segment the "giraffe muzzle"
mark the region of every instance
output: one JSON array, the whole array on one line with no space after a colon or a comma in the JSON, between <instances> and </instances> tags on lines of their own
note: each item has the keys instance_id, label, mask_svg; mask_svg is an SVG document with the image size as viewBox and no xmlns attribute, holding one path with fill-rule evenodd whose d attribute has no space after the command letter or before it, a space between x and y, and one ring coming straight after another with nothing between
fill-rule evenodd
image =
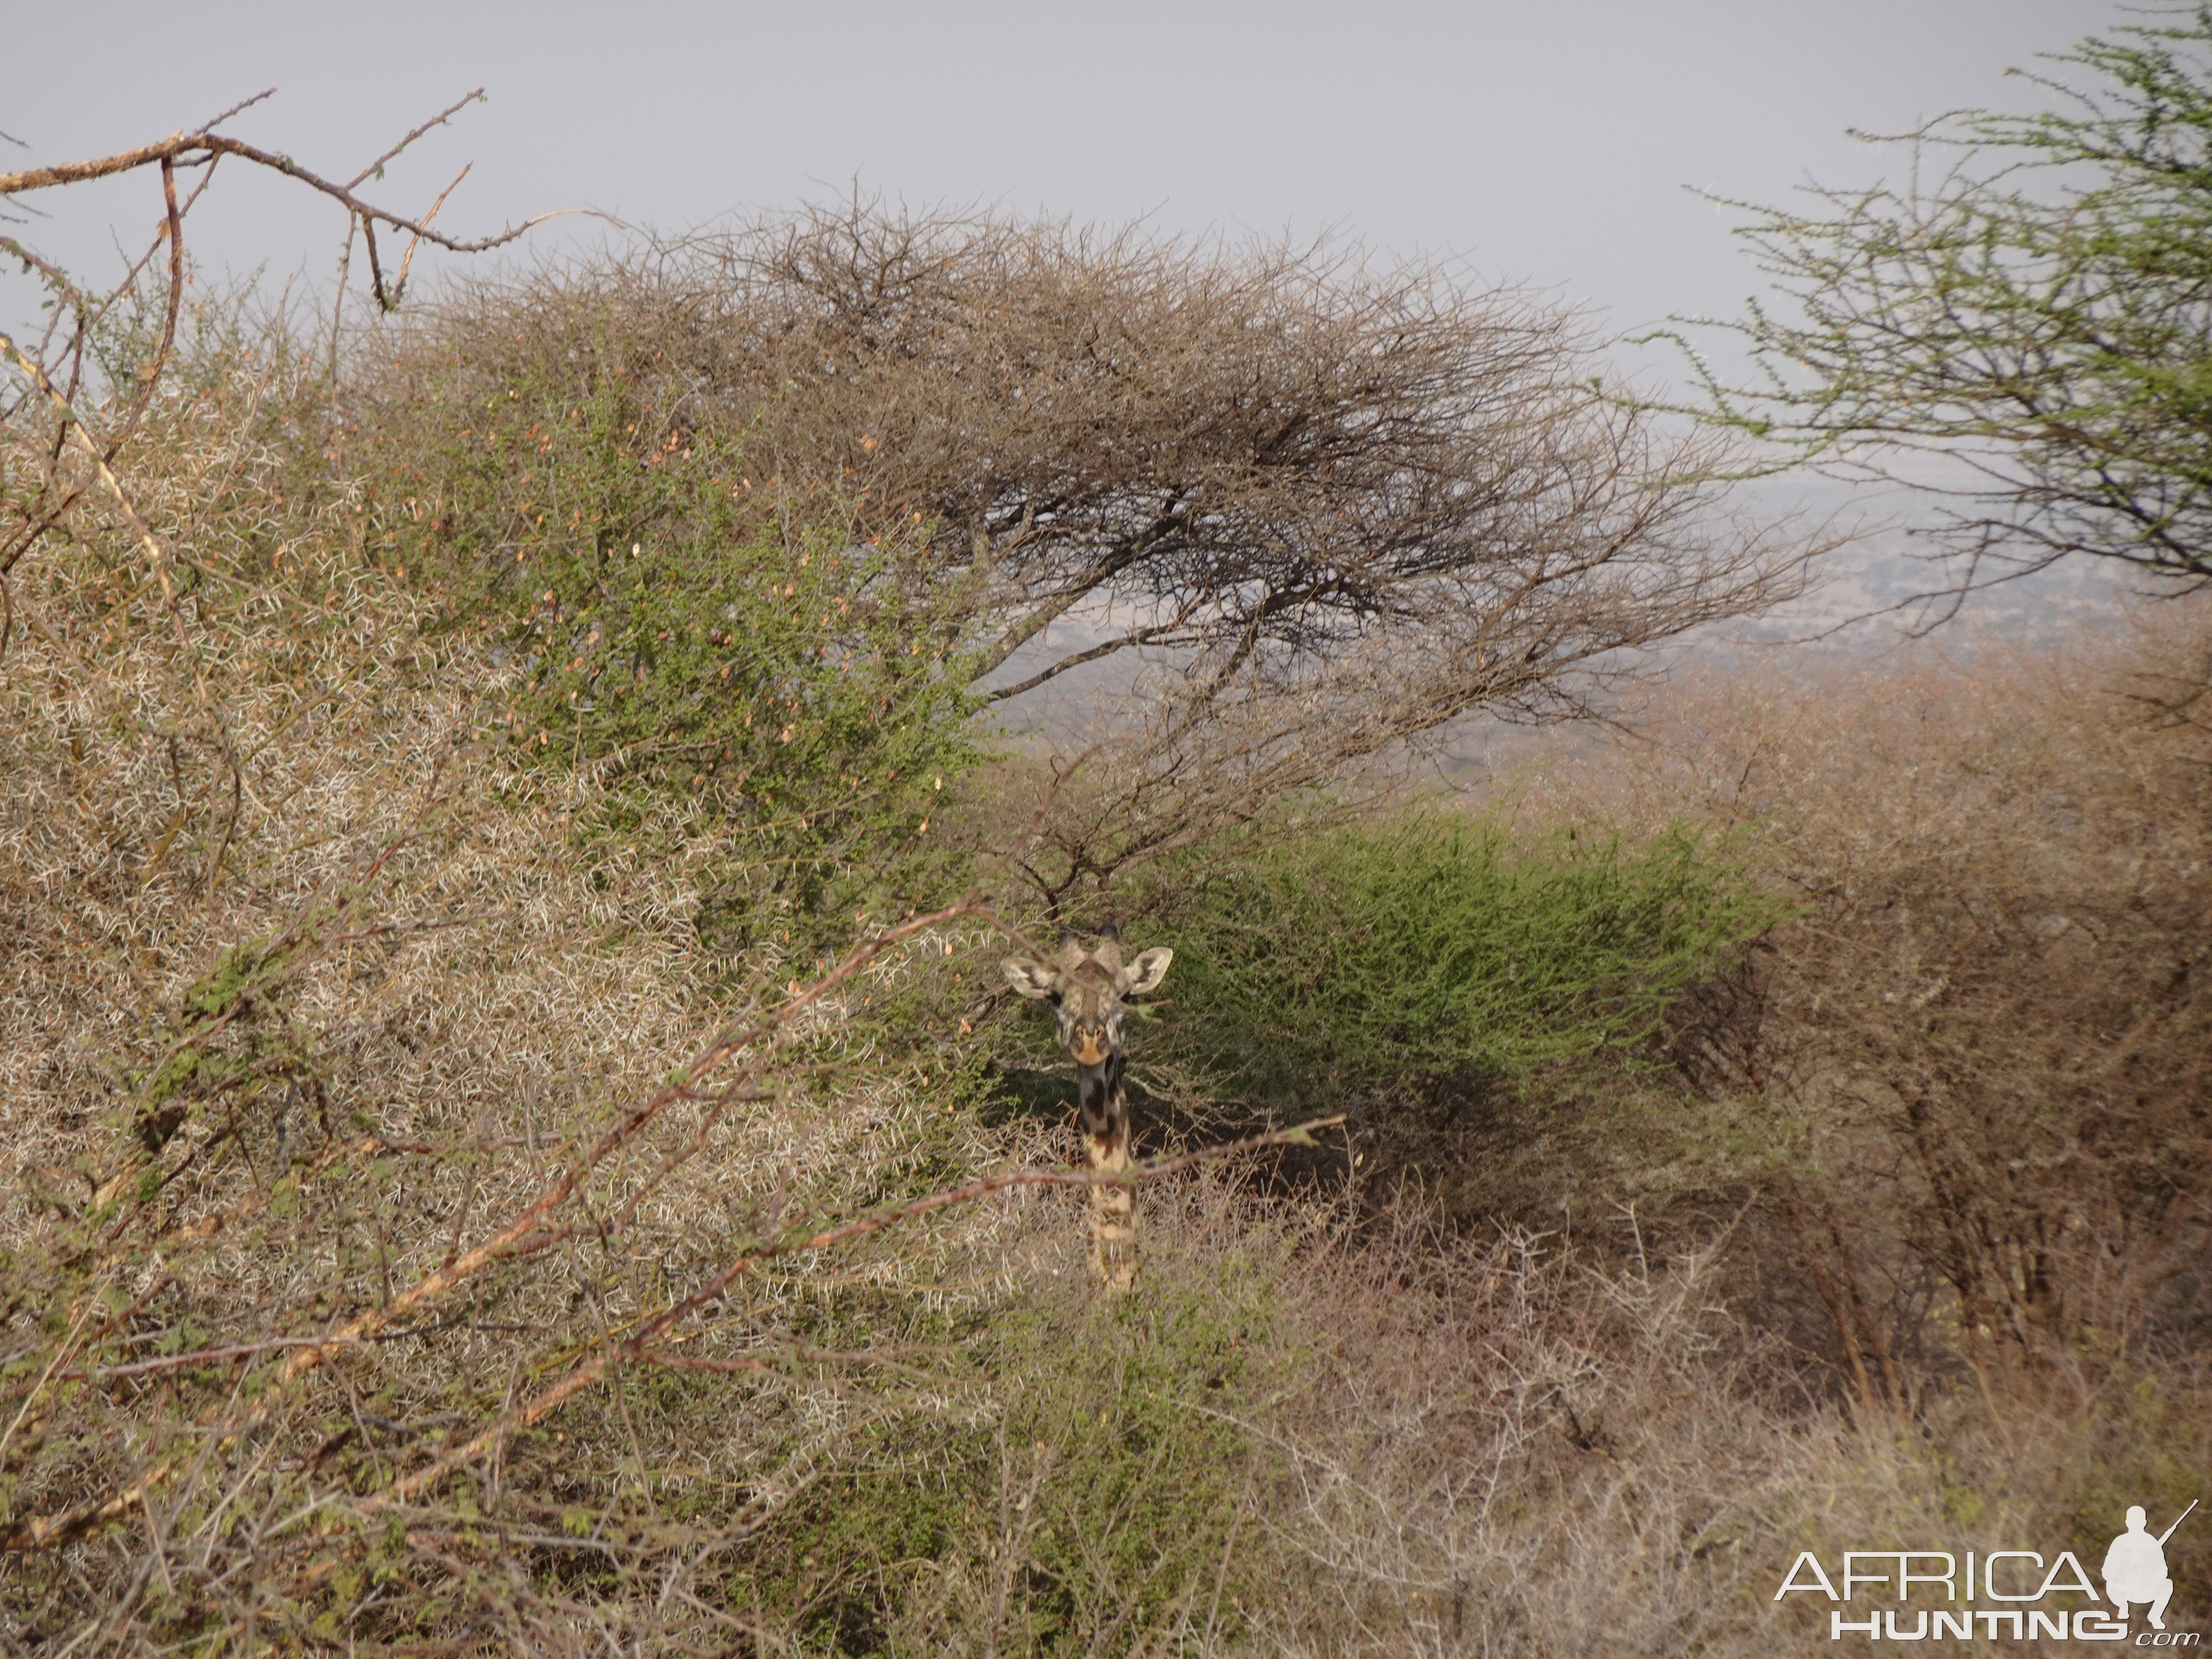
<instances>
[{"instance_id":1,"label":"giraffe muzzle","mask_svg":"<svg viewBox=\"0 0 2212 1659\"><path fill-rule=\"evenodd\" d=\"M1071 1055L1079 1066L1096 1067L1104 1065L1108 1056L1107 1048L1102 1035L1079 1031L1071 1044Z\"/></svg>"}]
</instances>

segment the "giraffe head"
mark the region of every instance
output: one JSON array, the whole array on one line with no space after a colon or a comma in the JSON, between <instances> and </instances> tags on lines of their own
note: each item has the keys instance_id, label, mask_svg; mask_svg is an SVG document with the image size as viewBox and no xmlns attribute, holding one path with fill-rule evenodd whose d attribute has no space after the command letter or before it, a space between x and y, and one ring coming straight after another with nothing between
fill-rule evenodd
<instances>
[{"instance_id":1,"label":"giraffe head","mask_svg":"<svg viewBox=\"0 0 2212 1659\"><path fill-rule=\"evenodd\" d=\"M1024 997L1050 1000L1056 1014L1060 1038L1081 1072L1097 1072L1121 1054L1124 1017L1127 1000L1155 990L1164 978L1174 952L1164 946L1146 950L1124 965L1116 934L1109 926L1095 948L1087 951L1073 933L1064 934L1058 958L1048 964L1020 957L1006 959L1002 969L1011 986Z\"/></svg>"}]
</instances>

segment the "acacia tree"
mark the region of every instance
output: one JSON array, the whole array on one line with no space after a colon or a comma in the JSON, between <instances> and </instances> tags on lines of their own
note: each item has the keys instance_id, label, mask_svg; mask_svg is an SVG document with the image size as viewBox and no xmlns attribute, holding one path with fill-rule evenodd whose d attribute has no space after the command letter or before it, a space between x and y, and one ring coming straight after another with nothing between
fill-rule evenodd
<instances>
[{"instance_id":1,"label":"acacia tree","mask_svg":"<svg viewBox=\"0 0 2212 1659\"><path fill-rule=\"evenodd\" d=\"M1739 230L1785 298L1723 325L1747 344L1759 374L1741 387L1706 376L1709 419L1785 447L1789 459L1905 484L1946 498L1934 543L1963 562L1956 591L2045 568L2072 554L2114 560L2184 589L2212 580L2212 6L2197 4L2183 21L2124 27L2052 60L2097 76L2088 90L2044 74L2026 77L2053 95L2057 106L2030 115L1956 112L1910 135L1915 168L1904 185L1810 191L1817 208L1801 212L1730 202L1758 216ZM1922 169L1948 154L1948 169Z\"/></svg>"},{"instance_id":2,"label":"acacia tree","mask_svg":"<svg viewBox=\"0 0 2212 1659\"><path fill-rule=\"evenodd\" d=\"M1478 708L1537 714L1577 708L1633 648L1763 608L1797 590L1807 547L1782 527L1735 522L1723 509L1728 442L1626 405L1607 383L1587 319L1510 289L1468 286L1433 265L1382 270L1314 250L1203 246L985 214L914 214L861 203L756 222L588 271L545 271L520 287L471 286L374 368L411 424L427 396L476 412L550 361L579 383L617 378L630 391L640 452L689 453L715 433L739 434L749 486L837 494L860 537L905 550L883 596L930 618L944 660L960 662L987 700L1004 703L1096 664L1126 691L1097 787L1065 792L1037 879L1055 893L1236 820Z\"/></svg>"}]
</instances>

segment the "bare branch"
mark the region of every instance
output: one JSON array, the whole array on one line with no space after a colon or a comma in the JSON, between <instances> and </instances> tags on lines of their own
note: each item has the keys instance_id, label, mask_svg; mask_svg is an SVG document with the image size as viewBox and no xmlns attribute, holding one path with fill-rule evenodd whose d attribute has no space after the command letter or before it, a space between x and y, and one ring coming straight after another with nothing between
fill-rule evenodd
<instances>
[{"instance_id":1,"label":"bare branch","mask_svg":"<svg viewBox=\"0 0 2212 1659\"><path fill-rule=\"evenodd\" d=\"M112 176L152 164L199 166L222 155L233 155L295 179L343 205L363 223L380 222L454 252L483 252L510 243L537 225L566 215L593 213L588 209L560 210L536 216L487 237L471 240L448 237L428 228L428 224L362 201L350 189L304 169L289 157L209 131L189 134L180 133L132 150L84 161L0 174L0 195L11 195Z\"/></svg>"},{"instance_id":2,"label":"bare branch","mask_svg":"<svg viewBox=\"0 0 2212 1659\"><path fill-rule=\"evenodd\" d=\"M471 104L484 99L484 89L480 87L464 95L445 109L413 129L347 182L344 187L349 190L356 189L374 176L380 176L384 167L400 155L416 141L435 127L445 125L456 114Z\"/></svg>"},{"instance_id":3,"label":"bare branch","mask_svg":"<svg viewBox=\"0 0 2212 1659\"><path fill-rule=\"evenodd\" d=\"M277 88L273 86L239 101L213 118L200 124L198 130L206 131L219 127L236 115L276 95ZM352 183L358 184L362 180L356 179Z\"/></svg>"}]
</instances>

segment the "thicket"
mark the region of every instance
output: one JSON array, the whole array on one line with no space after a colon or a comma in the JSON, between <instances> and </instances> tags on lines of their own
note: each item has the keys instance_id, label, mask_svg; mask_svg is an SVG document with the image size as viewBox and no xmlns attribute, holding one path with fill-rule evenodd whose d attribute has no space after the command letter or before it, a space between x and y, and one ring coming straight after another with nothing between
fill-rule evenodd
<instances>
[{"instance_id":1,"label":"thicket","mask_svg":"<svg viewBox=\"0 0 2212 1659\"><path fill-rule=\"evenodd\" d=\"M1680 814L1750 833L1808 909L1772 933L1740 978L1688 1012L1678 1033L1686 1073L1711 1106L1676 1146L1716 1192L1741 1182L1771 1241L1759 1296L1796 1338L1826 1351L1856 1393L1908 1406L1948 1376L2054 1392L2083 1409L2152 1352L2189 1365L2207 1333L2206 1267L2212 1240L2203 1177L2212 1154L2212 1001L2204 971L2212 776L2203 713L2211 665L2203 609L2166 609L2061 647L2004 648L1914 670L1841 667L1802 684L1718 678L1650 712L1650 748L1610 775L1615 811ZM1591 798L1562 779L1578 817Z\"/></svg>"},{"instance_id":2,"label":"thicket","mask_svg":"<svg viewBox=\"0 0 2212 1659\"><path fill-rule=\"evenodd\" d=\"M877 496L889 474L788 471L804 408L689 403L663 331L627 336L550 287L481 293L413 333L364 331L334 388L324 352L220 306L138 314L100 374L9 404L0 433L7 613L0 629L0 1108L14 1164L0 1195L0 1631L33 1650L1376 1652L1771 1651L1774 1584L1801 1547L2101 1548L2126 1501L2174 1513L2205 1458L2208 740L2202 612L2067 657L1674 684L1620 751L1583 743L1475 818L1434 808L1353 823L1301 788L1380 727L1210 783L1170 744L1158 772L985 757L972 678L975 524ZM1059 1116L1004 1113L1005 1068L1036 1051L994 969L1046 903L1176 944L1172 993L1133 1034L1136 1073L1200 1109L1347 1105L1358 1135L1480 1103L1398 1162L1321 1148L1297 1180L1200 1162L1144 1188L1141 1289L1116 1301L1091 1291ZM1048 610L1106 542L1028 540L987 523L986 548L1058 550L1005 591ZM1295 673L1262 684L1218 734L1328 712ZM1030 324L1049 309L1048 240L993 246ZM64 292L97 352L122 318ZM2203 1583L2199 1541L2170 1546L2178 1581ZM1445 1190L1479 1164L1480 1208Z\"/></svg>"},{"instance_id":3,"label":"thicket","mask_svg":"<svg viewBox=\"0 0 2212 1659\"><path fill-rule=\"evenodd\" d=\"M1362 1102L1382 1110L1454 1074L1520 1085L1577 1061L1629 1060L1687 990L1717 977L1784 913L1734 851L1689 830L1666 826L1632 844L1618 831L1584 824L1548 834L1519 834L1461 811L1432 807L1398 811L1346 828L1273 824L1231 854L1184 861L1161 872L1152 922L1177 951L1177 982L1152 1054L1193 1069L1210 1094L1292 1112Z\"/></svg>"},{"instance_id":4,"label":"thicket","mask_svg":"<svg viewBox=\"0 0 2212 1659\"><path fill-rule=\"evenodd\" d=\"M636 359L655 350L603 315L556 336L565 347L496 366L417 341L411 377L386 380L348 405L347 452L362 478L376 543L434 605L426 635L463 638L510 671L503 694L483 709L483 726L556 767L593 772L599 803L570 827L580 844L633 857L699 846L700 927L730 953L770 938L806 957L846 940L861 916L896 916L956 881L925 836L942 794L982 753L970 665L960 653L964 586L917 579L918 544L909 526L865 538L851 508L831 495L801 499L756 487L742 433L685 421L663 377Z\"/></svg>"},{"instance_id":5,"label":"thicket","mask_svg":"<svg viewBox=\"0 0 2212 1659\"><path fill-rule=\"evenodd\" d=\"M959 817L986 818L961 687L884 586L899 556L747 502L705 441L569 503L571 540L507 515L555 463L538 405L422 410L407 433L332 426L317 361L286 332L212 304L184 318L174 398L151 410L128 498L173 565L157 567L125 510L91 490L10 574L7 733L8 1094L18 1163L6 1210L8 1614L12 1641L123 1652L157 1644L714 1642L869 1650L946 1641L1049 1649L1250 1639L1299 1546L1276 1533L1306 1467L1282 1449L1284 1407L1335 1363L1286 1294L1310 1252L1354 1240L1358 1206L1273 1214L1262 1195L1205 1177L1159 1200L1145 1299L1100 1305L1080 1275L1079 1207L1041 1188L899 1221L901 1204L1051 1165L1056 1121L996 1124L985 1060L1014 1036L988 990L1001 939L963 918L898 939L793 997L833 924L863 937L900 898L956 890ZM1632 957L1728 926L1682 842L1674 877L1607 852L1553 896ZM1497 836L1472 831L1453 872L1493 916L1512 913ZM750 940L701 924L723 883L761 867ZM485 431L531 442L519 483L471 447ZM12 455L52 444L52 404L16 408ZM431 513L398 469L443 465ZM1282 884L1275 854L1218 879ZM841 906L807 897L799 878L827 869ZM1351 877L1374 856L1313 842ZM1650 988L1615 967L1585 975L1642 994ZM384 467L332 473L332 453ZM1455 1040L1440 1006L1431 1050Z\"/></svg>"}]
</instances>

